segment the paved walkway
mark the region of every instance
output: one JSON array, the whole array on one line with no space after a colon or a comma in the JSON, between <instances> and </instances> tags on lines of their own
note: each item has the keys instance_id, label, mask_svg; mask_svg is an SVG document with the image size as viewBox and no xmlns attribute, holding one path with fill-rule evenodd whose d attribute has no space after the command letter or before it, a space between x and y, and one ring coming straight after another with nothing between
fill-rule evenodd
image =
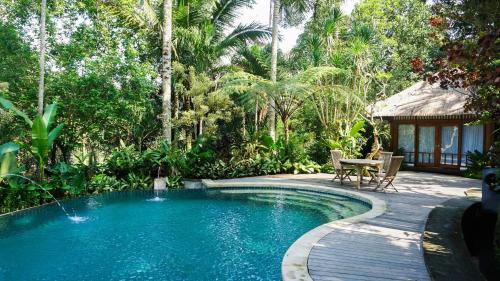
<instances>
[{"instance_id":1,"label":"paved walkway","mask_svg":"<svg viewBox=\"0 0 500 281\"><path fill-rule=\"evenodd\" d=\"M460 177L427 173L405 172L400 172L395 182L399 194L393 191L385 193L371 191L373 186L362 185L360 193L366 193L386 201L387 209L385 213L375 218L345 226L336 229L325 236L313 247L308 259L308 271L314 281L357 280L430 280L424 263L422 245L422 235L428 213L437 205L453 197L463 196L466 188L481 186L479 181ZM316 183L339 188L353 189L354 185L349 183L343 186L336 182L331 181L332 176L325 174L313 175L283 175L226 180L224 182L230 181L245 182L255 182L263 179L284 182Z\"/></svg>"}]
</instances>

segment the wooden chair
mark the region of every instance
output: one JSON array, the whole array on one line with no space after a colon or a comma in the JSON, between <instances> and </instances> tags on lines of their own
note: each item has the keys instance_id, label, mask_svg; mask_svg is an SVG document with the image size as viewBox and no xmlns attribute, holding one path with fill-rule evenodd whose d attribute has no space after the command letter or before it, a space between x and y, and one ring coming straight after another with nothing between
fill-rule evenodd
<instances>
[{"instance_id":1,"label":"wooden chair","mask_svg":"<svg viewBox=\"0 0 500 281\"><path fill-rule=\"evenodd\" d=\"M377 188L376 186L375 190L379 188L384 182L388 182L387 183L382 189L383 190L387 188L390 184L398 193L398 191L392 183L396 177L397 173L399 170L403 161L403 156L392 156L391 159L390 164L388 168L385 172L378 174L379 178L383 178L377 184Z\"/></svg>"},{"instance_id":2,"label":"wooden chair","mask_svg":"<svg viewBox=\"0 0 500 281\"><path fill-rule=\"evenodd\" d=\"M350 166L346 166L342 167L342 163L341 165L340 161L342 158L342 151L338 150L331 150L331 158L333 166L335 170L336 176L332 179L334 180L338 178L338 179L342 181L346 176L349 181L353 181L349 177L353 171L355 171L355 168Z\"/></svg>"},{"instance_id":3,"label":"wooden chair","mask_svg":"<svg viewBox=\"0 0 500 281\"><path fill-rule=\"evenodd\" d=\"M393 154L393 152L381 152L381 157L378 159L383 161L383 172L388 171L388 170L390 166L391 161Z\"/></svg>"},{"instance_id":4,"label":"wooden chair","mask_svg":"<svg viewBox=\"0 0 500 281\"><path fill-rule=\"evenodd\" d=\"M393 152L381 152L378 160L380 160L383 162L382 167L382 172L386 172L389 168ZM370 174L371 178L369 183L376 180L376 174L380 171L377 171L379 170L372 167L367 169L368 173Z\"/></svg>"}]
</instances>

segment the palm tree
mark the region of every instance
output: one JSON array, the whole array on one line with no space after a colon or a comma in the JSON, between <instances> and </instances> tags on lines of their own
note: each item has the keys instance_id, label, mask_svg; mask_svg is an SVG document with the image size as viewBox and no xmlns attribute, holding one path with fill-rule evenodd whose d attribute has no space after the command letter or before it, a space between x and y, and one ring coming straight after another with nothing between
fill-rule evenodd
<instances>
[{"instance_id":1,"label":"palm tree","mask_svg":"<svg viewBox=\"0 0 500 281\"><path fill-rule=\"evenodd\" d=\"M366 104L368 89L370 84L373 80L368 70L372 58L370 52L370 44L373 39L373 31L371 27L366 25L357 23L355 22L352 27L348 51L354 62L354 70L355 84L360 95L362 93L365 102Z\"/></svg>"},{"instance_id":2,"label":"palm tree","mask_svg":"<svg viewBox=\"0 0 500 281\"><path fill-rule=\"evenodd\" d=\"M44 102L44 87L45 65L45 44L46 26L45 28L46 22L46 0L42 0L41 5L40 31L40 55L39 59L40 73L39 81L38 102L38 114L43 116Z\"/></svg>"},{"instance_id":3,"label":"palm tree","mask_svg":"<svg viewBox=\"0 0 500 281\"><path fill-rule=\"evenodd\" d=\"M232 61L232 65L233 65L248 73L267 79L269 79L269 73L270 49L257 45L252 45L251 47L243 46L238 50L236 55ZM243 102L247 112L253 112L254 116L254 124L256 133L259 129L259 123L266 114L268 108L265 100L255 98L250 101Z\"/></svg>"},{"instance_id":4,"label":"palm tree","mask_svg":"<svg viewBox=\"0 0 500 281\"><path fill-rule=\"evenodd\" d=\"M139 0L136 8L132 9L126 4L109 1L105 3L112 13L122 20L124 24L147 33L152 45L162 50L162 93L163 109L162 120L164 131L164 135L167 140L171 139L172 122L171 117L172 75L171 60L174 59L186 66L193 66L198 73L209 72L215 76L223 69L222 58L244 45L253 42L259 42L270 37L271 33L265 26L254 23L236 26L230 33L225 32L232 27L232 23L238 15L237 11L242 7L250 5L252 1L244 0L216 0L212 2L200 1L176 1L175 7L172 6L172 0L163 0L163 27L160 23L161 14L158 7L154 4L162 1ZM161 31L163 35L160 48L157 34ZM178 104L177 92L173 92L174 104ZM172 21L175 26L172 34ZM177 111L175 106L173 111Z\"/></svg>"},{"instance_id":5,"label":"palm tree","mask_svg":"<svg viewBox=\"0 0 500 281\"><path fill-rule=\"evenodd\" d=\"M335 41L338 41L339 39L340 30L344 17L340 8L336 6L333 6L330 11L329 15L324 19L323 26L325 35L327 39L328 51L331 52Z\"/></svg>"},{"instance_id":6,"label":"palm tree","mask_svg":"<svg viewBox=\"0 0 500 281\"><path fill-rule=\"evenodd\" d=\"M171 87L172 67L171 63L172 43L172 0L163 0L163 13L162 44L162 112L163 136L169 145L172 141L172 131L171 96L172 92Z\"/></svg>"},{"instance_id":7,"label":"palm tree","mask_svg":"<svg viewBox=\"0 0 500 281\"><path fill-rule=\"evenodd\" d=\"M289 137L289 122L290 118L301 106L307 97L309 93L307 85L299 82L294 79L288 79L276 82L271 81L258 76L242 72L226 77L228 79L227 86L230 91L239 92L249 98L245 99L249 101L256 99L259 99L263 97L267 97L267 100L272 101L271 105L274 112L276 112L280 117L283 124L283 130L285 142L288 145Z\"/></svg>"},{"instance_id":8,"label":"palm tree","mask_svg":"<svg viewBox=\"0 0 500 281\"><path fill-rule=\"evenodd\" d=\"M172 40L173 59L187 66L194 66L198 72L218 70L222 64L221 59L235 51L245 44L260 42L271 37L271 31L265 26L257 23L243 24L233 27L232 23L238 16L238 10L250 5L253 1L243 0L215 0L210 2L204 1L176 1L172 9L172 19L174 27ZM161 30L159 9L155 6L151 0L138 0L138 6L131 10L127 3L107 2L105 4L115 16L122 20L124 24L150 35L151 45L160 47L157 34Z\"/></svg>"},{"instance_id":9,"label":"palm tree","mask_svg":"<svg viewBox=\"0 0 500 281\"><path fill-rule=\"evenodd\" d=\"M270 60L270 50L267 46L263 46L256 44L250 46L241 46L237 51L231 62L231 64L240 68L244 71L268 79L270 78L269 74L270 74L269 64Z\"/></svg>"},{"instance_id":10,"label":"palm tree","mask_svg":"<svg viewBox=\"0 0 500 281\"><path fill-rule=\"evenodd\" d=\"M288 144L290 131L289 124L290 118L301 108L305 101L311 97L316 90L317 82L329 76L339 76L343 71L333 67L313 67L293 77L276 82L245 72L238 72L229 74L224 78L225 82L224 87L227 92L237 92L247 96L246 101L251 101L254 99L262 99L263 96L272 101L272 107L283 123L283 131L285 143Z\"/></svg>"},{"instance_id":11,"label":"palm tree","mask_svg":"<svg viewBox=\"0 0 500 281\"><path fill-rule=\"evenodd\" d=\"M278 42L279 27L282 17L283 17L287 25L295 25L301 22L301 17L311 9L311 0L273 0L272 31L272 36L271 75L271 81L276 83L277 77ZM272 138L275 139L275 129L276 125L274 107L275 109L274 100L270 99L269 102L270 107L269 114L269 132Z\"/></svg>"}]
</instances>

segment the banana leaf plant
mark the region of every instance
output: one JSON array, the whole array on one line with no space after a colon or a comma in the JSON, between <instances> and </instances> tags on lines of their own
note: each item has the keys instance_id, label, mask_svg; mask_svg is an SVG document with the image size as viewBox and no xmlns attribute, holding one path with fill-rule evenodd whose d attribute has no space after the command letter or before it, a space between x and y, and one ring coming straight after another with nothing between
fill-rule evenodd
<instances>
[{"instance_id":1,"label":"banana leaf plant","mask_svg":"<svg viewBox=\"0 0 500 281\"><path fill-rule=\"evenodd\" d=\"M14 174L18 171L18 168L16 158L16 154L19 149L19 145L13 142L10 142L0 145L0 184L4 178L8 177L9 175Z\"/></svg>"},{"instance_id":2,"label":"banana leaf plant","mask_svg":"<svg viewBox=\"0 0 500 281\"><path fill-rule=\"evenodd\" d=\"M56 103L46 106L43 116L38 115L32 120L25 113L18 109L9 101L0 97L0 105L7 110L11 111L22 118L31 127L31 146L29 150L37 162L40 174L40 181L43 181L46 162L54 141L59 136L64 124L60 124L51 129L52 125L53 125L57 110L57 106Z\"/></svg>"},{"instance_id":3,"label":"banana leaf plant","mask_svg":"<svg viewBox=\"0 0 500 281\"><path fill-rule=\"evenodd\" d=\"M350 129L345 130L341 130L339 133L340 137L336 140L328 139L326 141L326 145L331 149L336 149L340 150L344 152L344 157L354 157L358 156L361 146L359 143L360 138L362 138L362 134L361 134L364 130L364 124L365 124L364 120L360 120L353 125Z\"/></svg>"}]
</instances>

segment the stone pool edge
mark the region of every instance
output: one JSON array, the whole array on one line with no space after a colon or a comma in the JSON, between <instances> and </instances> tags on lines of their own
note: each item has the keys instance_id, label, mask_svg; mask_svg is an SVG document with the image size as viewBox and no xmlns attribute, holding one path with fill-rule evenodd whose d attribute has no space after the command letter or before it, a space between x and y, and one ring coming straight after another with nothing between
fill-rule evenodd
<instances>
[{"instance_id":1,"label":"stone pool edge","mask_svg":"<svg viewBox=\"0 0 500 281\"><path fill-rule=\"evenodd\" d=\"M207 188L242 187L271 187L287 189L299 189L347 196L369 203L372 207L369 211L359 215L340 220L333 221L319 226L307 232L294 242L288 249L283 258L281 267L282 281L313 281L308 271L308 261L309 255L314 246L318 245L318 242L325 236L339 227L374 218L384 213L387 207L386 202L374 196L357 192L318 184L288 183L265 180L254 182L235 181L225 182L210 180L202 180L203 186Z\"/></svg>"}]
</instances>

